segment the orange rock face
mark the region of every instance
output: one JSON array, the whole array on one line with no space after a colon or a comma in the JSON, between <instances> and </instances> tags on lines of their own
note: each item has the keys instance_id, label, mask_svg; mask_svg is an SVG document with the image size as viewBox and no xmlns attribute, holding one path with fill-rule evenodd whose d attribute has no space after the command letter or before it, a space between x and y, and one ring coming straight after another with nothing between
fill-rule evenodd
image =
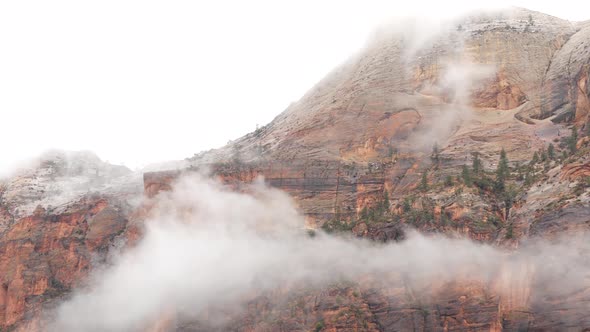
<instances>
[{"instance_id":1,"label":"orange rock face","mask_svg":"<svg viewBox=\"0 0 590 332\"><path fill-rule=\"evenodd\" d=\"M127 222L125 208L104 198L90 197L73 204L59 214L53 214L39 209L36 214L16 221L3 235L0 242L0 326L11 327L23 320L26 313L34 313L41 309L44 302L64 294L83 279L88 273L91 266L91 256L106 252L108 248L125 229Z\"/></svg>"},{"instance_id":2,"label":"orange rock face","mask_svg":"<svg viewBox=\"0 0 590 332\"><path fill-rule=\"evenodd\" d=\"M498 74L495 78L488 83L485 83L481 89L477 89L472 95L471 98L473 105L477 107L490 108L502 110L507 110L514 109L522 105L526 102L526 96L520 89L520 88L512 83L502 75Z\"/></svg>"},{"instance_id":3,"label":"orange rock face","mask_svg":"<svg viewBox=\"0 0 590 332\"><path fill-rule=\"evenodd\" d=\"M179 176L179 172L173 171L166 171L168 172L148 173L144 174L144 190L145 194L149 197L153 197L159 192L164 190L167 191L171 190L172 185L174 180Z\"/></svg>"},{"instance_id":4,"label":"orange rock face","mask_svg":"<svg viewBox=\"0 0 590 332\"><path fill-rule=\"evenodd\" d=\"M584 181L588 178L590 178L590 164L584 164L572 163L574 164L569 164L565 166L562 172L562 178L572 181L581 180L579 181Z\"/></svg>"},{"instance_id":5,"label":"orange rock face","mask_svg":"<svg viewBox=\"0 0 590 332\"><path fill-rule=\"evenodd\" d=\"M32 175L15 178L0 187L0 329L42 330L35 318L41 310L82 283L96 259L103 260L111 246L121 240L140 241L142 221L151 209L150 198L171 188L180 174L203 168L236 190L262 176L267 184L289 193L313 229L335 221L345 223L354 235L380 242L403 240L405 226L429 233L443 233L515 249L529 238L551 238L590 230L590 198L581 180L590 175L586 137L579 140L578 153L561 160L553 159L534 165L529 162L534 152L553 142L557 147L571 124L589 125L589 102L590 28L538 13L518 9L504 13L471 17L416 46L404 34L389 33L329 75L272 122L222 148L194 156L190 168L180 171L156 172L143 174L144 204L128 205L138 192L127 171L97 162L96 157L85 156L73 167L62 159L45 161ZM467 280L429 285L428 289L413 289L400 276L399 288L379 282L379 276L314 290L295 284L252 297L245 311L229 317L223 326L211 325L207 319L182 321L172 312L155 319L153 330L217 331L355 331L454 330L509 331L522 329L559 330L589 326L585 293L556 298L538 296L534 272L526 270L516 276L502 270L487 285ZM513 198L494 194L494 175L473 174L473 186L463 179L462 166L471 166L474 151L480 155L483 169L493 174L502 148L511 160ZM113 189L109 181L119 184Z\"/></svg>"},{"instance_id":6,"label":"orange rock face","mask_svg":"<svg viewBox=\"0 0 590 332\"><path fill-rule=\"evenodd\" d=\"M294 162L289 163L283 162L277 162L243 165L221 165L217 167L212 167L211 171L220 181L237 189L244 183L250 183L262 176L269 185L285 191L295 198L296 202L307 217L309 222L314 225L317 220L324 220L332 218L336 213L346 216L356 215L367 203L363 201L364 197L371 197L383 190L385 172L382 165L376 165L371 169L362 168L344 164L336 161L315 161L307 163ZM153 195L159 190L167 190L181 173L161 173L157 172L144 174L146 194Z\"/></svg>"}]
</instances>

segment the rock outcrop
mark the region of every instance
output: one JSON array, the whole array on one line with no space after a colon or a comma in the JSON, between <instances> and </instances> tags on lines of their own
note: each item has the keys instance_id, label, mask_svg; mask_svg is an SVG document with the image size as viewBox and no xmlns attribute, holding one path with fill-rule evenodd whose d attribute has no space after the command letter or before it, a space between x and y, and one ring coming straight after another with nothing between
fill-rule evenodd
<instances>
[{"instance_id":1,"label":"rock outcrop","mask_svg":"<svg viewBox=\"0 0 590 332\"><path fill-rule=\"evenodd\" d=\"M74 287L80 285L94 264L105 258L109 249L113 247L118 239L123 240L128 224L128 217L133 209L128 198L136 196L141 184L138 178L125 168L106 164L90 153L69 153L53 152L42 157L38 164L1 184L0 195L3 217L0 222L0 328L28 330L23 321L33 323L32 318L55 299L65 295Z\"/></svg>"}]
</instances>

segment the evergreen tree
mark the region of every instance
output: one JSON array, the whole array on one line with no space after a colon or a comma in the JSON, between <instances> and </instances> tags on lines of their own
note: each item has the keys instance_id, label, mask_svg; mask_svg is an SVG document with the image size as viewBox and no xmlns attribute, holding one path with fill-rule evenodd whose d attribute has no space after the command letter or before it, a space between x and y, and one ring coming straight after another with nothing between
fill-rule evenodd
<instances>
[{"instance_id":1,"label":"evergreen tree","mask_svg":"<svg viewBox=\"0 0 590 332\"><path fill-rule=\"evenodd\" d=\"M446 176L444 184L448 187L453 186L453 181L452 176L448 175L449 176Z\"/></svg>"},{"instance_id":2,"label":"evergreen tree","mask_svg":"<svg viewBox=\"0 0 590 332\"><path fill-rule=\"evenodd\" d=\"M516 196L517 192L515 188L511 186L509 186L504 192L502 195L502 198L504 202L505 206L505 219L508 220L510 211L511 207L512 208L515 201Z\"/></svg>"},{"instance_id":3,"label":"evergreen tree","mask_svg":"<svg viewBox=\"0 0 590 332\"><path fill-rule=\"evenodd\" d=\"M429 190L428 189L428 186L427 171L424 171L422 175L420 186L420 190L425 191Z\"/></svg>"},{"instance_id":4,"label":"evergreen tree","mask_svg":"<svg viewBox=\"0 0 590 332\"><path fill-rule=\"evenodd\" d=\"M437 163L439 162L439 149L438 144L439 143L435 142L432 148L432 150L431 159Z\"/></svg>"},{"instance_id":5,"label":"evergreen tree","mask_svg":"<svg viewBox=\"0 0 590 332\"><path fill-rule=\"evenodd\" d=\"M482 171L482 165L481 161L479 157L479 153L477 152L472 153L473 157L472 166L473 172L476 176L477 175Z\"/></svg>"},{"instance_id":6,"label":"evergreen tree","mask_svg":"<svg viewBox=\"0 0 590 332\"><path fill-rule=\"evenodd\" d=\"M509 170L508 161L506 153L504 149L501 150L500 158L496 172L496 190L497 192L501 192L504 190L505 186L505 182L509 174Z\"/></svg>"},{"instance_id":7,"label":"evergreen tree","mask_svg":"<svg viewBox=\"0 0 590 332\"><path fill-rule=\"evenodd\" d=\"M548 155L549 159L553 160L555 157L555 152L554 147L552 143L550 143L547 150Z\"/></svg>"},{"instance_id":8,"label":"evergreen tree","mask_svg":"<svg viewBox=\"0 0 590 332\"><path fill-rule=\"evenodd\" d=\"M469 169L466 165L463 165L462 172L462 178L465 185L470 186L472 185L472 181L471 176Z\"/></svg>"},{"instance_id":9,"label":"evergreen tree","mask_svg":"<svg viewBox=\"0 0 590 332\"><path fill-rule=\"evenodd\" d=\"M569 139L568 140L568 145L569 149L572 154L576 152L577 149L576 144L577 144L578 136L577 127L574 125L572 129L571 135Z\"/></svg>"},{"instance_id":10,"label":"evergreen tree","mask_svg":"<svg viewBox=\"0 0 590 332\"><path fill-rule=\"evenodd\" d=\"M403 203L402 208L403 212L410 212L411 210L411 203L409 198L407 197L405 197Z\"/></svg>"},{"instance_id":11,"label":"evergreen tree","mask_svg":"<svg viewBox=\"0 0 590 332\"><path fill-rule=\"evenodd\" d=\"M381 202L380 209L381 214L383 214L389 211L389 204L390 206L389 196L387 190L385 190L383 196L383 198Z\"/></svg>"},{"instance_id":12,"label":"evergreen tree","mask_svg":"<svg viewBox=\"0 0 590 332\"><path fill-rule=\"evenodd\" d=\"M507 227L506 238L509 239L513 238L513 227L512 223L509 223Z\"/></svg>"},{"instance_id":13,"label":"evergreen tree","mask_svg":"<svg viewBox=\"0 0 590 332\"><path fill-rule=\"evenodd\" d=\"M365 220L366 222L367 218L368 220L369 214L367 207L365 205L361 211L360 216L361 220Z\"/></svg>"},{"instance_id":14,"label":"evergreen tree","mask_svg":"<svg viewBox=\"0 0 590 332\"><path fill-rule=\"evenodd\" d=\"M538 163L539 159L539 157L536 151L535 151L533 155L531 163L534 164Z\"/></svg>"},{"instance_id":15,"label":"evergreen tree","mask_svg":"<svg viewBox=\"0 0 590 332\"><path fill-rule=\"evenodd\" d=\"M541 162L545 162L547 159L547 154L544 148L545 147L541 148L540 153L540 158Z\"/></svg>"}]
</instances>

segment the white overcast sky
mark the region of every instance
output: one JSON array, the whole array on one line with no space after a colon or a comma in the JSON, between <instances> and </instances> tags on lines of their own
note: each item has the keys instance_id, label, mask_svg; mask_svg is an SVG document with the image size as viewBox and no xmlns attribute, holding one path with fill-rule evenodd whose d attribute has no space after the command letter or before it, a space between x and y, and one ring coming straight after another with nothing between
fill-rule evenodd
<instances>
[{"instance_id":1,"label":"white overcast sky","mask_svg":"<svg viewBox=\"0 0 590 332\"><path fill-rule=\"evenodd\" d=\"M133 168L153 162L185 158L199 151L220 146L270 121L326 74L360 48L377 24L393 17L419 13L424 16L449 16L474 5L474 1L306 1L212 1L89 0L53 1L3 0L0 6L0 171L25 158L31 157L46 149L91 150L112 163L122 163ZM571 20L590 20L590 11L583 1L523 1L509 3ZM508 2L493 1L494 6Z\"/></svg>"}]
</instances>

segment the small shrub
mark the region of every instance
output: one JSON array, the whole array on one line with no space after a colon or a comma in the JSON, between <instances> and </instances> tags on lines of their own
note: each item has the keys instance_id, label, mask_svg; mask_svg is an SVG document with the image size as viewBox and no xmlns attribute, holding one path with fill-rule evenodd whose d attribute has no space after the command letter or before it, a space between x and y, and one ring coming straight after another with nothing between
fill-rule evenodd
<instances>
[{"instance_id":1,"label":"small shrub","mask_svg":"<svg viewBox=\"0 0 590 332\"><path fill-rule=\"evenodd\" d=\"M449 187L453 186L453 181L452 176L448 175L449 176L446 176L444 183L445 186Z\"/></svg>"},{"instance_id":2,"label":"small shrub","mask_svg":"<svg viewBox=\"0 0 590 332\"><path fill-rule=\"evenodd\" d=\"M472 184L472 180L470 172L467 166L465 165L463 165L462 171L462 175L463 183L467 186L471 186Z\"/></svg>"},{"instance_id":3,"label":"small shrub","mask_svg":"<svg viewBox=\"0 0 590 332\"><path fill-rule=\"evenodd\" d=\"M315 332L319 332L323 330L324 330L325 326L324 321L322 320L318 322L317 322L314 330Z\"/></svg>"},{"instance_id":4,"label":"small shrub","mask_svg":"<svg viewBox=\"0 0 590 332\"><path fill-rule=\"evenodd\" d=\"M511 222L509 225L508 223L506 235L506 239L512 239L513 237L513 226Z\"/></svg>"},{"instance_id":5,"label":"small shrub","mask_svg":"<svg viewBox=\"0 0 590 332\"><path fill-rule=\"evenodd\" d=\"M491 215L488 219L488 223L489 222L496 227L500 227L501 223L499 218L495 215Z\"/></svg>"},{"instance_id":6,"label":"small shrub","mask_svg":"<svg viewBox=\"0 0 590 332\"><path fill-rule=\"evenodd\" d=\"M405 197L403 202L402 209L403 212L410 212L411 210L411 202L409 198L407 197Z\"/></svg>"},{"instance_id":7,"label":"small shrub","mask_svg":"<svg viewBox=\"0 0 590 332\"><path fill-rule=\"evenodd\" d=\"M344 232L351 231L355 224L354 222L347 223L346 221L340 220L337 218L331 220L324 223L321 227L326 233L339 233Z\"/></svg>"}]
</instances>

